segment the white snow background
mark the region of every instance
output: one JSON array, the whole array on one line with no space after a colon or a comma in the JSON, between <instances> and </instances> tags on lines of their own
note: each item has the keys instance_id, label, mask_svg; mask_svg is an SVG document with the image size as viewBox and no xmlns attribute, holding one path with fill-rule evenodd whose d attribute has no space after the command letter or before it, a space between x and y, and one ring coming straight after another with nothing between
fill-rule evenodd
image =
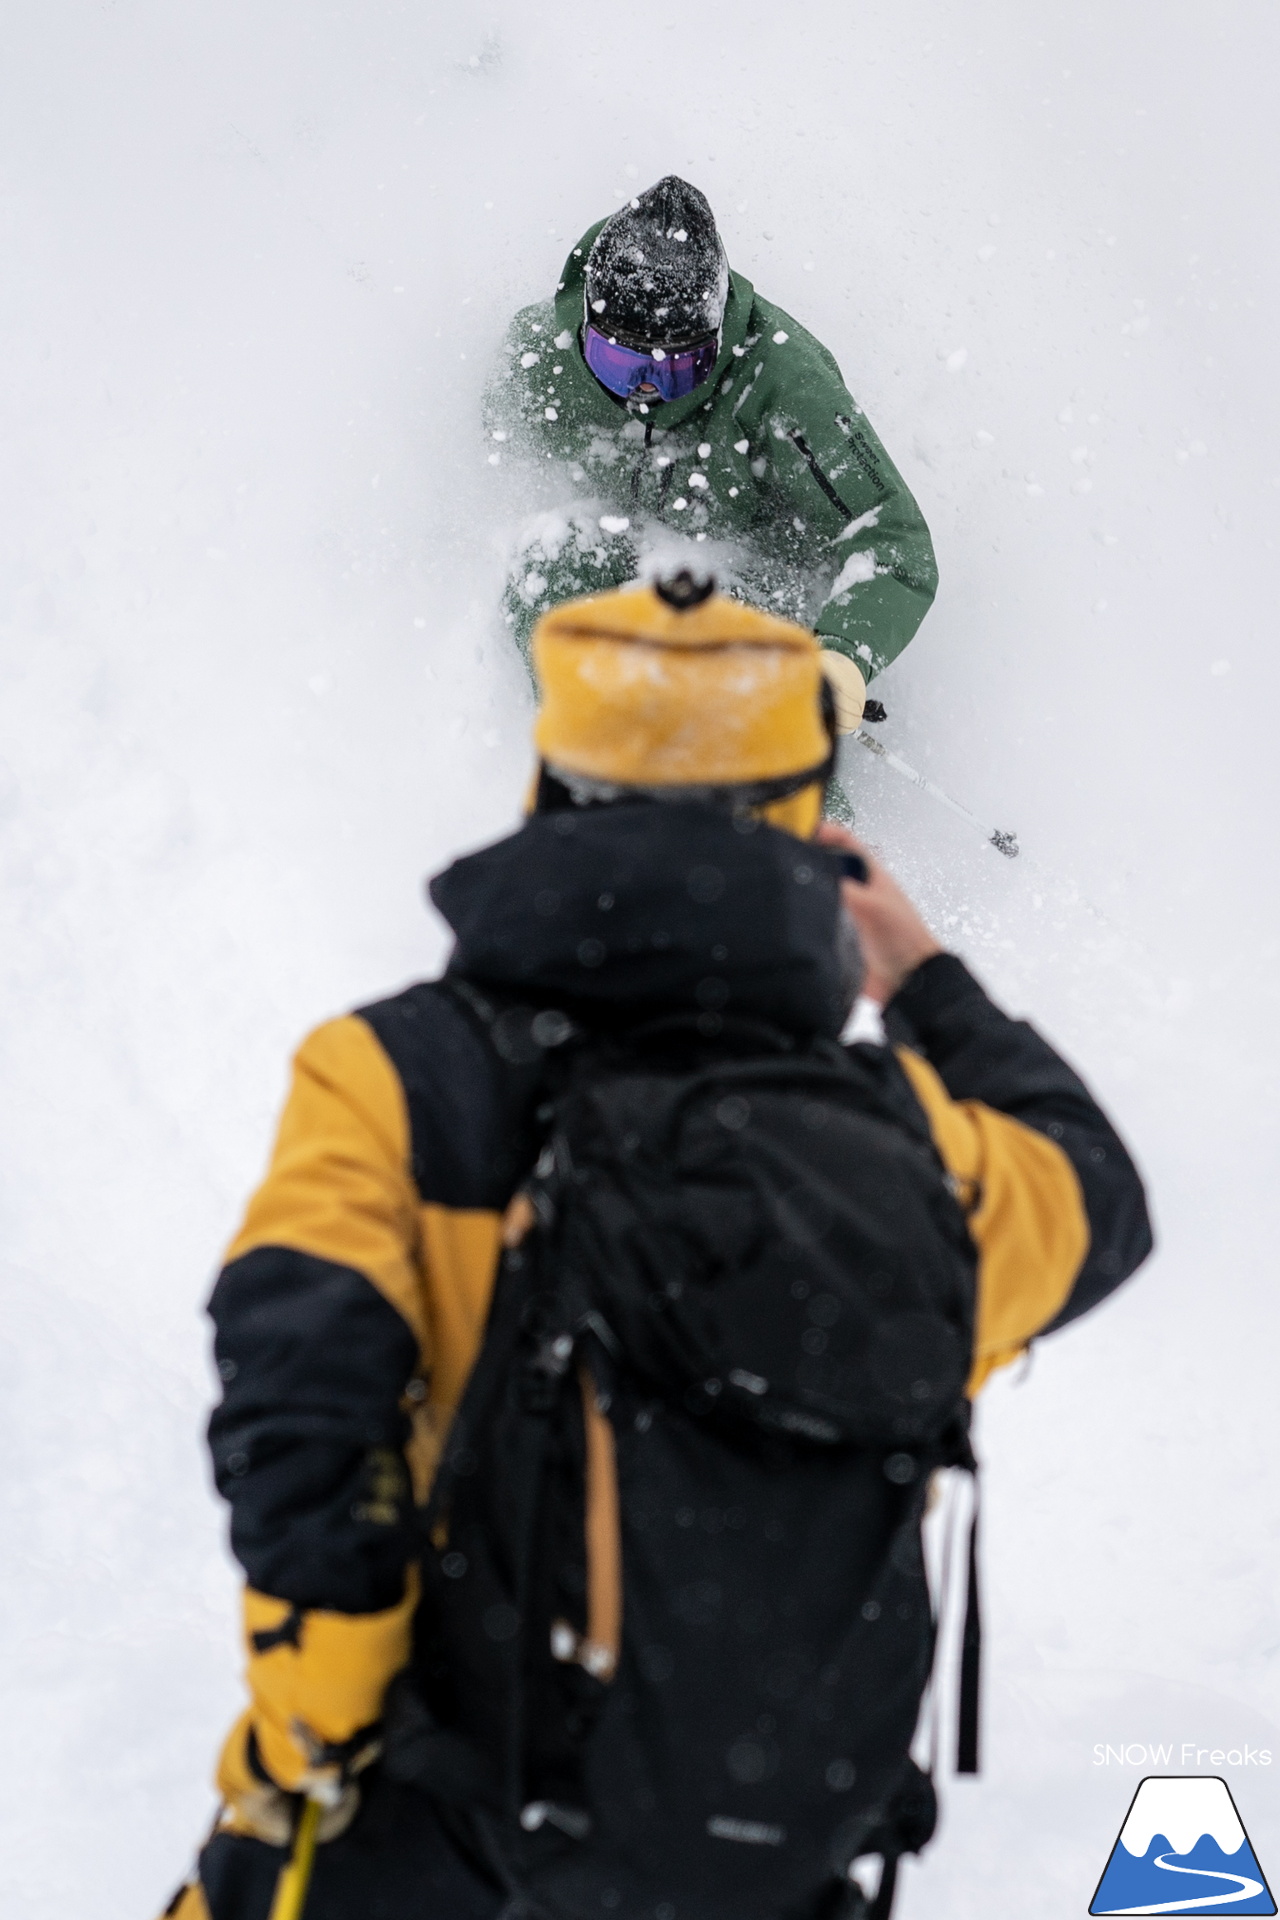
<instances>
[{"instance_id":1,"label":"white snow background","mask_svg":"<svg viewBox=\"0 0 1280 1920\"><path fill-rule=\"evenodd\" d=\"M826 342L920 498L937 538L943 588L921 635L882 681L887 741L1024 844L1013 864L863 754L854 770L865 829L996 993L1040 1022L1105 1096L1150 1176L1162 1251L1112 1305L1038 1351L1027 1381L998 1380L983 1403L989 1670L984 1777L948 1788L941 1839L905 1877L902 1920L1083 1913L1141 1771L1224 1772L1266 1871L1280 1878L1280 1572L1275 1479L1275 696L1276 351L1274 6L1003 0L793 0L793 5L452 7L373 0L51 0L7 10L0 73L0 739L3 1245L0 1911L27 1920L152 1920L213 1813L209 1768L237 1701L236 1584L201 1444L212 1387L202 1309L220 1250L263 1163L291 1046L313 1022L437 967L445 935L420 902L420 877L513 825L528 771L529 696L495 612L518 497L479 434L479 390L510 310L553 289L567 245L626 195L675 170L709 193L736 265ZM1095 1742L1270 1748L1263 1766L1095 1767Z\"/></svg>"}]
</instances>

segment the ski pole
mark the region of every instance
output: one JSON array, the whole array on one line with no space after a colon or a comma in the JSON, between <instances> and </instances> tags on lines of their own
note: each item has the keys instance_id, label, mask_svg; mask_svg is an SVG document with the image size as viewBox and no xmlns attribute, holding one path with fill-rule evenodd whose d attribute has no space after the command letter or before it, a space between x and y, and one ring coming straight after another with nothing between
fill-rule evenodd
<instances>
[{"instance_id":1,"label":"ski pole","mask_svg":"<svg viewBox=\"0 0 1280 1920\"><path fill-rule=\"evenodd\" d=\"M885 760L897 773L925 791L975 827L997 851L1009 858L1017 857L1019 849L1015 832L990 828L933 782L916 770L862 728L855 729L854 737L873 754Z\"/></svg>"},{"instance_id":2,"label":"ski pole","mask_svg":"<svg viewBox=\"0 0 1280 1920\"><path fill-rule=\"evenodd\" d=\"M304 1802L296 1827L289 1859L281 1869L268 1920L301 1920L313 1868L319 1822L324 1809L320 1800L309 1797Z\"/></svg>"}]
</instances>

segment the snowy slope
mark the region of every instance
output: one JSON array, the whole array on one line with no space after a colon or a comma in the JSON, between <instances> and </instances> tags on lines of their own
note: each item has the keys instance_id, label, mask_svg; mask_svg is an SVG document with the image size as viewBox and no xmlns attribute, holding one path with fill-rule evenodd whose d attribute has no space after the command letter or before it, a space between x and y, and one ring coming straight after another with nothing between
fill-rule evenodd
<instances>
[{"instance_id":1,"label":"snowy slope","mask_svg":"<svg viewBox=\"0 0 1280 1920\"><path fill-rule=\"evenodd\" d=\"M735 264L829 343L935 527L944 587L922 635L884 679L888 740L1024 843L1011 865L868 759L854 769L866 827L993 988L1044 1024L1109 1098L1150 1173L1163 1241L1159 1259L1119 1301L1039 1354L1026 1384L997 1381L984 1405L991 1682L985 1778L951 1790L944 1838L905 1882L904 1920L1083 1912L1138 1775L1094 1762L1095 1742L1280 1750L1280 1570L1272 1448L1276 986L1273 523L1276 507L1274 8L1243 0L1209 9L1091 0L1069 10L997 0L801 0L779 7L408 6L385 0L53 0L9 13L0 72L0 1044L3 1237L0 1909L34 1919L150 1920L210 1816L209 1763L237 1699L232 1573L199 1438L211 1390L200 1310L219 1251L264 1156L289 1048L313 1021L436 966L443 937L420 903L420 876L511 823L527 772L527 693L493 616L517 495L477 435L478 388L508 311L552 288L568 241L629 191L675 169L710 194ZM1222 1763L1265 1870L1279 1872L1280 1825L1265 1768Z\"/></svg>"}]
</instances>

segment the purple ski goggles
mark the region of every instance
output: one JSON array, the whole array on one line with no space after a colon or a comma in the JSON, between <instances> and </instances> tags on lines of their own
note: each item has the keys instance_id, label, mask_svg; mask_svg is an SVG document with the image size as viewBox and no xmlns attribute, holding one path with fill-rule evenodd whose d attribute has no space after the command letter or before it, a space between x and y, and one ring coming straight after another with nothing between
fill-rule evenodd
<instances>
[{"instance_id":1,"label":"purple ski goggles","mask_svg":"<svg viewBox=\"0 0 1280 1920\"><path fill-rule=\"evenodd\" d=\"M621 398L630 398L643 383L654 387L658 400L669 401L688 395L707 379L713 371L719 352L718 335L713 334L687 348L637 350L610 339L589 323L584 327L583 352L587 366L605 388Z\"/></svg>"}]
</instances>

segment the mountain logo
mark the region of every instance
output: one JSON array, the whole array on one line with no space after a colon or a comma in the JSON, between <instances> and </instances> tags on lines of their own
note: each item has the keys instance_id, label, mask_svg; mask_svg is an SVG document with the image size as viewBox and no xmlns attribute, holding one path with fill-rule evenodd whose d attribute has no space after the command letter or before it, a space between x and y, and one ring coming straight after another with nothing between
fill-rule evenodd
<instances>
[{"instance_id":1,"label":"mountain logo","mask_svg":"<svg viewBox=\"0 0 1280 1920\"><path fill-rule=\"evenodd\" d=\"M1148 1777L1141 1780L1089 1908L1090 1915L1276 1915L1277 1909L1225 1781L1214 1776Z\"/></svg>"}]
</instances>

